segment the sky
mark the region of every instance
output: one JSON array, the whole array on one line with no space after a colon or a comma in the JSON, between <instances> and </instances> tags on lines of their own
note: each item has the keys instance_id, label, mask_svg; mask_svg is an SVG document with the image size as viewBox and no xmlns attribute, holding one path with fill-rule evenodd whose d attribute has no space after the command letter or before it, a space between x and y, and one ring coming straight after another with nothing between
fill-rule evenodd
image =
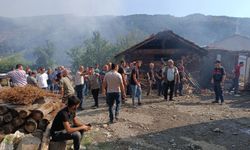
<instances>
[{"instance_id":1,"label":"sky","mask_svg":"<svg viewBox=\"0 0 250 150\"><path fill-rule=\"evenodd\" d=\"M19 17L30 16L47 15L68 14L72 14L80 16L85 16L118 15L145 14L168 14L179 17L188 15L190 14L199 13L207 15L225 16L242 17L250 17L250 0L0 0L0 16L9 17Z\"/></svg>"}]
</instances>

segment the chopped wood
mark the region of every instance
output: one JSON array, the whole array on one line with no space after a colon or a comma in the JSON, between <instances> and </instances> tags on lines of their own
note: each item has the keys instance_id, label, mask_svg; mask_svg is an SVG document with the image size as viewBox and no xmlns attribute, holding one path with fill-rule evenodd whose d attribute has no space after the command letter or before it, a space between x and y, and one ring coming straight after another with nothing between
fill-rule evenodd
<instances>
[{"instance_id":1,"label":"chopped wood","mask_svg":"<svg viewBox=\"0 0 250 150\"><path fill-rule=\"evenodd\" d=\"M8 110L7 106L3 105L0 105L0 115L2 115L8 112Z\"/></svg>"},{"instance_id":2,"label":"chopped wood","mask_svg":"<svg viewBox=\"0 0 250 150\"><path fill-rule=\"evenodd\" d=\"M37 108L38 109L32 111L31 115L31 119L32 118L37 121L42 120L43 117L47 115L54 110L54 106L53 102L49 102L51 103L46 103L41 105L41 107Z\"/></svg>"},{"instance_id":3,"label":"chopped wood","mask_svg":"<svg viewBox=\"0 0 250 150\"><path fill-rule=\"evenodd\" d=\"M34 119L30 118L26 121L26 122L24 126L25 131L29 132L27 133L32 133L36 131L37 127L37 123Z\"/></svg>"},{"instance_id":4,"label":"chopped wood","mask_svg":"<svg viewBox=\"0 0 250 150\"><path fill-rule=\"evenodd\" d=\"M5 123L7 123L11 122L13 118L11 113L9 112L5 114L4 113L3 119Z\"/></svg>"},{"instance_id":5,"label":"chopped wood","mask_svg":"<svg viewBox=\"0 0 250 150\"><path fill-rule=\"evenodd\" d=\"M12 125L16 128L17 128L23 125L25 121L25 120L19 117L17 117L12 120Z\"/></svg>"},{"instance_id":6,"label":"chopped wood","mask_svg":"<svg viewBox=\"0 0 250 150\"><path fill-rule=\"evenodd\" d=\"M49 120L45 119L43 119L39 121L38 125L38 129L45 131L49 123L50 123Z\"/></svg>"},{"instance_id":7,"label":"chopped wood","mask_svg":"<svg viewBox=\"0 0 250 150\"><path fill-rule=\"evenodd\" d=\"M4 127L3 125L1 129L2 129L4 134L9 134L13 132L14 130L14 129L13 125L9 123L10 124L5 124ZM1 131L0 130L0 132L1 132Z\"/></svg>"},{"instance_id":8,"label":"chopped wood","mask_svg":"<svg viewBox=\"0 0 250 150\"><path fill-rule=\"evenodd\" d=\"M4 124L4 120L2 119L4 118L1 114L0 117L0 126Z\"/></svg>"}]
</instances>

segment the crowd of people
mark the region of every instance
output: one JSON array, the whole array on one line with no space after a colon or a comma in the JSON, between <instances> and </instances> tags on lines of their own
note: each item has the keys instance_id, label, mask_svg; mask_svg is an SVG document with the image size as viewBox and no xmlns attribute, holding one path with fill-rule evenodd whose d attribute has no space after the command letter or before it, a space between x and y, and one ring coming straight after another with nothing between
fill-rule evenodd
<instances>
[{"instance_id":1,"label":"crowd of people","mask_svg":"<svg viewBox=\"0 0 250 150\"><path fill-rule=\"evenodd\" d=\"M158 96L164 96L164 100L174 101L174 96L183 96L183 86L186 80L185 69L183 62L181 60L176 66L172 58L166 62L162 61L161 65L156 66L154 63L149 63L148 67L142 71L142 61L137 61L130 63L126 63L125 61L121 61L119 65L114 63L109 63L105 65L100 69L98 63L93 67L88 67L80 66L73 77L69 69L62 66L57 67L55 70L49 69L46 70L44 67L39 67L36 71L32 71L28 66L25 71L21 64L16 65L16 69L14 69L7 74L11 80L11 85L22 87L28 84L46 90L50 91L54 93L61 94L62 98L62 102L66 104L66 107L59 112L55 118L53 123L51 132L52 140L59 141L73 139L74 143L75 149L79 149L79 141L82 136L83 131L87 131L91 129L91 124L81 124L76 118L76 110L85 110L86 106L85 96L91 93L94 101L92 108L98 108L100 93L106 97L106 104L108 105L109 115L109 123L119 120L119 112L121 103L125 103L128 96L131 96L132 102L132 106L135 107L142 105L142 85L146 91L146 95L148 96L152 94L152 88L156 86ZM222 87L226 77L225 69L222 66L220 61L216 61L211 80L214 86L215 96L215 101L212 103L219 103L219 99L223 105L224 100ZM238 92L240 69L244 65L241 61L235 68L234 72L235 76L232 88L229 89L233 90L236 95Z\"/></svg>"}]
</instances>

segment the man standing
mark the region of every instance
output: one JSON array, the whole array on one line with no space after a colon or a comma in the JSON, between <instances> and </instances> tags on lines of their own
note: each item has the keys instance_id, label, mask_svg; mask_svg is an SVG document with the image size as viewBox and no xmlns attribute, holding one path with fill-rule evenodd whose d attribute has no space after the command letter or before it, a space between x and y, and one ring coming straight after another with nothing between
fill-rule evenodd
<instances>
[{"instance_id":1,"label":"man standing","mask_svg":"<svg viewBox=\"0 0 250 150\"><path fill-rule=\"evenodd\" d=\"M89 84L92 95L95 103L92 107L93 108L98 108L99 106L99 100L98 100L100 85L100 77L99 73L96 73L94 69L95 68L90 68L90 73L88 77Z\"/></svg>"},{"instance_id":2,"label":"man standing","mask_svg":"<svg viewBox=\"0 0 250 150\"><path fill-rule=\"evenodd\" d=\"M65 70L63 70L61 76L62 76L59 82L61 93L63 98L63 102L67 104L67 101L69 97L75 95L75 91L71 82L68 76L68 72L65 68ZM60 77L59 75L58 77ZM81 107L83 107L82 105Z\"/></svg>"},{"instance_id":3,"label":"man standing","mask_svg":"<svg viewBox=\"0 0 250 150\"><path fill-rule=\"evenodd\" d=\"M177 68L178 70L179 75L178 78L179 78L177 84L176 82L175 93L175 97L177 97L177 91L179 91L179 96L183 96L183 88L184 80L185 72L185 68L182 61L181 61L178 66Z\"/></svg>"},{"instance_id":4,"label":"man standing","mask_svg":"<svg viewBox=\"0 0 250 150\"><path fill-rule=\"evenodd\" d=\"M77 94L77 97L80 99L81 103L80 105L82 110L83 109L85 108L81 107L84 106L83 92L84 82L84 67L82 66L80 66L78 71L76 72L75 81L75 90Z\"/></svg>"},{"instance_id":5,"label":"man standing","mask_svg":"<svg viewBox=\"0 0 250 150\"><path fill-rule=\"evenodd\" d=\"M239 83L240 73L240 69L245 65L243 64L245 63L241 62L237 65L236 65L233 71L234 73L234 77L232 86L229 90L230 93L234 88L234 92L235 96L241 96L238 94L239 88Z\"/></svg>"},{"instance_id":6,"label":"man standing","mask_svg":"<svg viewBox=\"0 0 250 150\"><path fill-rule=\"evenodd\" d=\"M38 70L40 70L40 74L37 75L37 78L38 86L43 89L47 89L48 87L48 82L47 84L48 77L48 73L47 75L46 71L44 67L42 67Z\"/></svg>"},{"instance_id":7,"label":"man standing","mask_svg":"<svg viewBox=\"0 0 250 150\"><path fill-rule=\"evenodd\" d=\"M170 89L169 98L170 101L173 101L174 88L176 83L178 82L178 71L177 67L174 66L174 62L171 58L169 61L168 59L168 66L166 67L164 73L163 71L164 85L164 99L167 100L168 92L169 88Z\"/></svg>"},{"instance_id":8,"label":"man standing","mask_svg":"<svg viewBox=\"0 0 250 150\"><path fill-rule=\"evenodd\" d=\"M150 63L149 66L149 71L147 72L148 84L148 88L147 95L148 97L151 93L153 84L155 83L156 79L155 78L154 63Z\"/></svg>"},{"instance_id":9,"label":"man standing","mask_svg":"<svg viewBox=\"0 0 250 150\"><path fill-rule=\"evenodd\" d=\"M119 67L118 73L120 73L122 77L123 82L125 90L125 94L126 93L127 81L127 77L125 69L126 65L126 62L125 61L121 61L121 63ZM126 99L125 101L125 97L122 96L122 102L125 103Z\"/></svg>"},{"instance_id":10,"label":"man standing","mask_svg":"<svg viewBox=\"0 0 250 150\"><path fill-rule=\"evenodd\" d=\"M11 70L8 74L8 76L11 80L14 87L19 86L19 87L23 87L23 86L27 85L27 80L26 73L23 69L23 68L22 64L17 64L16 67L16 69L12 71Z\"/></svg>"},{"instance_id":11,"label":"man standing","mask_svg":"<svg viewBox=\"0 0 250 150\"><path fill-rule=\"evenodd\" d=\"M32 71L33 72L30 72L28 77L27 78L27 82L28 84L33 86L37 86L36 73Z\"/></svg>"},{"instance_id":12,"label":"man standing","mask_svg":"<svg viewBox=\"0 0 250 150\"><path fill-rule=\"evenodd\" d=\"M52 141L56 141L54 142L60 141L73 140L74 146L74 150L79 150L82 137L83 137L83 132L91 129L91 125L82 124L77 118L76 115L76 111L80 103L80 100L75 96L70 96L72 97L68 97L68 102L67 107L63 108L62 110L58 112L52 124L51 131L50 129L50 134L52 138Z\"/></svg>"},{"instance_id":13,"label":"man standing","mask_svg":"<svg viewBox=\"0 0 250 150\"><path fill-rule=\"evenodd\" d=\"M138 100L138 104L140 107L141 103L141 93L142 95L141 83L139 79L140 74L139 72L139 68L140 68L142 63L141 61L137 61L134 68L132 69L130 82L131 86L132 102L132 103L135 108L135 99L137 96Z\"/></svg>"},{"instance_id":14,"label":"man standing","mask_svg":"<svg viewBox=\"0 0 250 150\"><path fill-rule=\"evenodd\" d=\"M103 81L102 91L103 95L106 95L107 92L107 99L108 104L109 108L109 113L110 123L113 123L114 117L113 112L113 108L114 102L116 102L115 115L116 120L118 119L120 106L121 96L121 92L123 96L125 96L125 92L123 83L122 78L122 77L118 72L118 68L120 67L116 64L112 64L111 67L111 71L106 74ZM106 90L107 88L107 91Z\"/></svg>"},{"instance_id":15,"label":"man standing","mask_svg":"<svg viewBox=\"0 0 250 150\"><path fill-rule=\"evenodd\" d=\"M217 60L215 63L215 67L213 71L213 76L211 82L213 84L214 84L215 97L215 101L212 102L215 103L219 103L219 100L221 100L221 104L225 103L224 102L224 100L222 86L224 83L226 76L225 70L224 69L221 65L221 62Z\"/></svg>"},{"instance_id":16,"label":"man standing","mask_svg":"<svg viewBox=\"0 0 250 150\"><path fill-rule=\"evenodd\" d=\"M155 75L157 87L158 92L158 96L161 96L163 93L162 80L163 82L162 78L163 80L162 75L162 73L164 65L165 64L161 64L160 68L156 71Z\"/></svg>"}]
</instances>

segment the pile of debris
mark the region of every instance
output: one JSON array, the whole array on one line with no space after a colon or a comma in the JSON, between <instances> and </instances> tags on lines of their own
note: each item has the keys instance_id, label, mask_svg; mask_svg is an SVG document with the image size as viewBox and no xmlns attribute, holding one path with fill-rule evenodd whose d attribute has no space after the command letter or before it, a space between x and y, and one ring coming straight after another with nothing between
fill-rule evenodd
<instances>
[{"instance_id":1,"label":"pile of debris","mask_svg":"<svg viewBox=\"0 0 250 150\"><path fill-rule=\"evenodd\" d=\"M48 147L49 141L49 133L48 126L53 120L58 111L63 107L61 100L55 95L43 90L33 87L27 86L29 87L17 88L10 88L2 90L0 94L2 100L0 102L0 138L1 146L6 140L7 136L18 131L26 136L20 140L19 145L21 144L21 147L24 147L28 145L30 146L33 144L34 147L39 147L43 146ZM38 142L34 145L34 141L29 141L33 143L26 142L21 142L27 138L33 137L33 139L37 139Z\"/></svg>"}]
</instances>

